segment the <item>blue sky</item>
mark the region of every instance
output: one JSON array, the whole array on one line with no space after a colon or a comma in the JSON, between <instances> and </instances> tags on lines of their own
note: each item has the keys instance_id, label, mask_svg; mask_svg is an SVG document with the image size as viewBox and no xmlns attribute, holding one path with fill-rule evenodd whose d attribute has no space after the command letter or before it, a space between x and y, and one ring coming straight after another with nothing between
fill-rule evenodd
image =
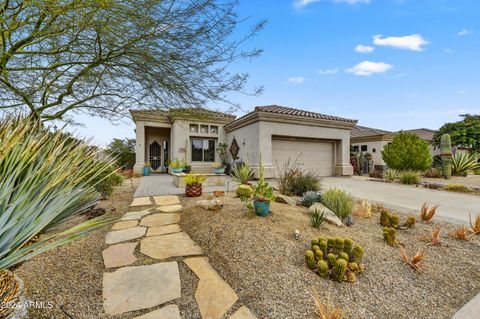
<instances>
[{"instance_id":1,"label":"blue sky","mask_svg":"<svg viewBox=\"0 0 480 319\"><path fill-rule=\"evenodd\" d=\"M231 69L250 73L249 88L262 84L266 91L260 96L256 97L234 94L230 97L240 104L243 111L250 111L257 105L276 104L357 119L363 125L390 130L396 130L423 127L436 129L446 122L458 120L458 113L480 113L480 1L475 0L241 0L238 11L240 17L249 19L239 28L240 33L255 21L262 19L268 19L267 27L248 44L265 50L261 58L236 63ZM105 120L86 117L79 117L86 126L74 128L81 136L92 136L96 144L106 144L113 138L134 137L134 125L128 119L118 125L112 125ZM222 104L213 107L222 110ZM245 114L238 110L237 115Z\"/></svg>"}]
</instances>

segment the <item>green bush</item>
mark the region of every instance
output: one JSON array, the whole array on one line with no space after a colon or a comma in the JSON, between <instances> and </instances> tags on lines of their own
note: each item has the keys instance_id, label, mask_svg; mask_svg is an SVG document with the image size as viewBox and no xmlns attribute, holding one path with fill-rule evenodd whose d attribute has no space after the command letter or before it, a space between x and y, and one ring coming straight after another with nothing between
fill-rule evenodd
<instances>
[{"instance_id":1,"label":"green bush","mask_svg":"<svg viewBox=\"0 0 480 319\"><path fill-rule=\"evenodd\" d=\"M314 172L308 171L301 169L296 161L289 160L278 170L279 191L283 194L289 196L295 195L300 196L309 191L317 192L320 188L320 184L318 176Z\"/></svg>"},{"instance_id":2,"label":"green bush","mask_svg":"<svg viewBox=\"0 0 480 319\"><path fill-rule=\"evenodd\" d=\"M1 246L0 269L9 268L45 251L73 240L97 228L105 225L106 219L93 219L63 231L43 236L35 243L30 242L33 238L50 230L75 215L86 212L97 203L99 196L93 185L96 178L112 165L96 160L97 150L78 140L67 140L62 131L55 131L39 121L29 118L21 119L7 118L0 121L0 230L0 248Z\"/></svg>"},{"instance_id":3,"label":"green bush","mask_svg":"<svg viewBox=\"0 0 480 319\"><path fill-rule=\"evenodd\" d=\"M421 181L420 180L421 177L419 173L414 171L404 171L400 173L400 182L403 184L409 184L407 185L417 184Z\"/></svg>"},{"instance_id":4,"label":"green bush","mask_svg":"<svg viewBox=\"0 0 480 319\"><path fill-rule=\"evenodd\" d=\"M327 207L333 211L341 220L351 215L354 204L354 200L352 196L348 194L344 191L340 189L335 188L331 188L322 194L322 203Z\"/></svg>"},{"instance_id":5,"label":"green bush","mask_svg":"<svg viewBox=\"0 0 480 319\"><path fill-rule=\"evenodd\" d=\"M113 194L115 188L123 183L123 176L115 172L111 166L107 164L107 167L101 172L95 175L91 178L89 182L101 196L104 200Z\"/></svg>"},{"instance_id":6,"label":"green bush","mask_svg":"<svg viewBox=\"0 0 480 319\"><path fill-rule=\"evenodd\" d=\"M401 132L395 136L391 144L385 146L382 152L382 158L389 168L395 169L403 171L407 170L420 171L424 171L431 167L432 163L432 158L430 152L428 143L420 139L416 134Z\"/></svg>"},{"instance_id":7,"label":"green bush","mask_svg":"<svg viewBox=\"0 0 480 319\"><path fill-rule=\"evenodd\" d=\"M392 182L398 179L400 174L401 173L397 170L388 168L388 169L385 170L384 175L385 180Z\"/></svg>"}]
</instances>

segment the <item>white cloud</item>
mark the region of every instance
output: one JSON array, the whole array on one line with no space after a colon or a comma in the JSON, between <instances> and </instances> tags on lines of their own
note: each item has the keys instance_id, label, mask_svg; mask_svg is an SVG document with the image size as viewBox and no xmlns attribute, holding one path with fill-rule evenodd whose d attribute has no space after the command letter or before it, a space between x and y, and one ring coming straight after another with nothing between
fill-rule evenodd
<instances>
[{"instance_id":1,"label":"white cloud","mask_svg":"<svg viewBox=\"0 0 480 319\"><path fill-rule=\"evenodd\" d=\"M472 30L464 29L456 34L459 36L463 36L475 33Z\"/></svg>"},{"instance_id":2,"label":"white cloud","mask_svg":"<svg viewBox=\"0 0 480 319\"><path fill-rule=\"evenodd\" d=\"M310 4L323 1L328 1L326 0L295 0L294 3L294 7L298 8L299 9L303 8L309 5ZM335 3L346 3L350 5L354 5L360 3L370 4L370 0L328 0Z\"/></svg>"},{"instance_id":3,"label":"white cloud","mask_svg":"<svg viewBox=\"0 0 480 319\"><path fill-rule=\"evenodd\" d=\"M420 34L414 34L412 35L403 36L395 37L384 37L381 35L377 35L373 36L373 43L378 46L387 46L400 49L405 49L415 51L422 51L424 50L423 46L430 43L424 39Z\"/></svg>"},{"instance_id":4,"label":"white cloud","mask_svg":"<svg viewBox=\"0 0 480 319\"><path fill-rule=\"evenodd\" d=\"M302 84L304 82L305 78L301 76L297 76L299 77L292 77L288 79L289 82L295 84Z\"/></svg>"},{"instance_id":5,"label":"white cloud","mask_svg":"<svg viewBox=\"0 0 480 319\"><path fill-rule=\"evenodd\" d=\"M338 68L335 68L333 69L320 70L317 72L321 75L333 75L339 72Z\"/></svg>"},{"instance_id":6,"label":"white cloud","mask_svg":"<svg viewBox=\"0 0 480 319\"><path fill-rule=\"evenodd\" d=\"M345 72L353 74L359 76L369 76L373 74L376 74L383 73L389 70L394 67L391 65L386 63L380 62L363 61L363 62L357 64L351 68L345 70Z\"/></svg>"},{"instance_id":7,"label":"white cloud","mask_svg":"<svg viewBox=\"0 0 480 319\"><path fill-rule=\"evenodd\" d=\"M370 53L374 51L375 49L375 47L362 45L361 46L360 44L355 47L355 51L359 53Z\"/></svg>"}]
</instances>

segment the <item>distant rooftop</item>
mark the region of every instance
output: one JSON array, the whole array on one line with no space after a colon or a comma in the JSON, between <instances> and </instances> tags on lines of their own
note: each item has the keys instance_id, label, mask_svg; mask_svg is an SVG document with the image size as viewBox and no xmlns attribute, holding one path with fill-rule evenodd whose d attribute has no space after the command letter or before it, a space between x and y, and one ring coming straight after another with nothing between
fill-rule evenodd
<instances>
[{"instance_id":1,"label":"distant rooftop","mask_svg":"<svg viewBox=\"0 0 480 319\"><path fill-rule=\"evenodd\" d=\"M354 138L360 137L375 136L389 134L395 134L392 132L380 129L372 128L358 125L351 129L351 137Z\"/></svg>"},{"instance_id":2,"label":"distant rooftop","mask_svg":"<svg viewBox=\"0 0 480 319\"><path fill-rule=\"evenodd\" d=\"M403 132L406 132L415 134L422 139L428 141L432 141L433 139L433 137L436 132L436 131L431 129L425 128L419 128L417 129L403 130Z\"/></svg>"},{"instance_id":3,"label":"distant rooftop","mask_svg":"<svg viewBox=\"0 0 480 319\"><path fill-rule=\"evenodd\" d=\"M192 117L192 116L200 119L203 117L213 117L217 119L220 119L233 121L236 116L225 113L216 111L214 111L202 108L171 108L169 109L160 109L138 110L131 110L130 112L132 116L135 121L139 120L148 121L148 120L155 121L168 119L172 120L177 117L183 117L187 116Z\"/></svg>"},{"instance_id":4,"label":"distant rooftop","mask_svg":"<svg viewBox=\"0 0 480 319\"><path fill-rule=\"evenodd\" d=\"M348 122L354 123L358 122L356 120L344 118L336 116L328 115L320 113L312 112L283 106L275 105L270 105L266 106L256 106L254 112L266 112L280 114L290 115L295 116L312 118L328 120Z\"/></svg>"}]
</instances>

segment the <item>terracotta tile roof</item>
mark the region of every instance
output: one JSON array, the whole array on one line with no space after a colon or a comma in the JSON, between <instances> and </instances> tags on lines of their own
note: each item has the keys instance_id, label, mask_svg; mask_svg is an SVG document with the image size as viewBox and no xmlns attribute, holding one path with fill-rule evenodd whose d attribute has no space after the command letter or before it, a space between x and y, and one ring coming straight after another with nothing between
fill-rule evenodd
<instances>
[{"instance_id":1,"label":"terracotta tile roof","mask_svg":"<svg viewBox=\"0 0 480 319\"><path fill-rule=\"evenodd\" d=\"M350 119L329 115L297 109L282 106L274 105L270 105L266 106L259 106L255 107L255 112L264 112L289 115L295 116L312 118L328 120L345 122L356 123L356 120Z\"/></svg>"},{"instance_id":2,"label":"terracotta tile roof","mask_svg":"<svg viewBox=\"0 0 480 319\"><path fill-rule=\"evenodd\" d=\"M424 128L421 128L417 129L403 130L403 132L406 132L415 134L422 139L428 141L432 141L433 139L433 137L436 132L435 130Z\"/></svg>"},{"instance_id":3,"label":"terracotta tile roof","mask_svg":"<svg viewBox=\"0 0 480 319\"><path fill-rule=\"evenodd\" d=\"M202 108L173 108L166 110L157 109L147 110L131 110L130 112L134 120L163 120L167 119L172 120L176 117L188 116L192 116L200 119L203 117L212 117L223 120L234 120L236 116L225 113L216 111L214 111Z\"/></svg>"},{"instance_id":4,"label":"terracotta tile roof","mask_svg":"<svg viewBox=\"0 0 480 319\"><path fill-rule=\"evenodd\" d=\"M360 137L375 136L388 134L392 134L394 133L389 131L378 129L362 126L356 125L351 131L351 137L353 138Z\"/></svg>"}]
</instances>

